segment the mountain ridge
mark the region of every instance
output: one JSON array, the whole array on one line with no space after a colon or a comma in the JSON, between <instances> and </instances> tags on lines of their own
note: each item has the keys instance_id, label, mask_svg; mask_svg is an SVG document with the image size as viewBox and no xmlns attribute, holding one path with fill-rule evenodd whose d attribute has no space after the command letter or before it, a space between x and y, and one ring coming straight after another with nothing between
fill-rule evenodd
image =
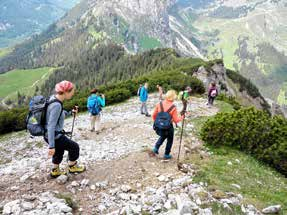
<instances>
[{"instance_id":1,"label":"mountain ridge","mask_svg":"<svg viewBox=\"0 0 287 215\"><path fill-rule=\"evenodd\" d=\"M227 68L238 71L257 85L264 96L282 105L286 102L284 98L286 79L287 56L283 50L287 50L284 44L284 26L279 23L284 23L285 5L283 1L257 0L247 1L243 0L239 1L227 0L222 1L212 0L207 2L179 0L157 1L120 1L88 0L82 2L70 11L59 21L38 37L19 46L8 56L0 59L0 71L7 71L16 67L25 68L44 66L62 66L72 58L78 58L90 48L96 48L99 44L112 42L122 45L129 53L135 53L159 47L169 47L174 48L185 56L198 56L203 59L223 58ZM221 16L230 12L230 16Z\"/></svg>"}]
</instances>

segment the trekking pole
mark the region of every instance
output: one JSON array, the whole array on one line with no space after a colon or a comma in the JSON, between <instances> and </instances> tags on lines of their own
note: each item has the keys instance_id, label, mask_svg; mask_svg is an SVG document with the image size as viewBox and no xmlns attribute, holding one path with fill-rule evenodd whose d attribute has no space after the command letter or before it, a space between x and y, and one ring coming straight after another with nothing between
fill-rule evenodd
<instances>
[{"instance_id":1,"label":"trekking pole","mask_svg":"<svg viewBox=\"0 0 287 215\"><path fill-rule=\"evenodd\" d=\"M70 136L70 139L72 139L74 127L76 117L76 113L74 111L73 113L73 117L72 128ZM74 108L75 109L77 110L78 108L77 104Z\"/></svg>"},{"instance_id":2,"label":"trekking pole","mask_svg":"<svg viewBox=\"0 0 287 215\"><path fill-rule=\"evenodd\" d=\"M181 149L182 140L183 134L184 125L185 119L185 113L184 116L182 123L182 126L180 140L179 150L178 154L177 161L178 168L180 168L179 161Z\"/></svg>"},{"instance_id":3,"label":"trekking pole","mask_svg":"<svg viewBox=\"0 0 287 215\"><path fill-rule=\"evenodd\" d=\"M76 106L78 105L74 106L73 110L72 110L73 118L72 127L70 136L70 140L72 140L73 133L76 116L76 114L77 113L73 112L74 109L78 110L78 106ZM67 166L66 173L69 178L69 155L67 155Z\"/></svg>"}]
</instances>

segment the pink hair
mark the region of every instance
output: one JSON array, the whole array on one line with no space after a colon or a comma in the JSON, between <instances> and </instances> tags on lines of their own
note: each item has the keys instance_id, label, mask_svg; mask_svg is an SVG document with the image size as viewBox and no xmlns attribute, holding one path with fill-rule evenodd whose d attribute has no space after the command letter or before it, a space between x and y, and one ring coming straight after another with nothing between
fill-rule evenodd
<instances>
[{"instance_id":1,"label":"pink hair","mask_svg":"<svg viewBox=\"0 0 287 215\"><path fill-rule=\"evenodd\" d=\"M55 89L56 93L61 93L70 92L74 87L73 83L65 80L61 82L57 84L56 83Z\"/></svg>"}]
</instances>

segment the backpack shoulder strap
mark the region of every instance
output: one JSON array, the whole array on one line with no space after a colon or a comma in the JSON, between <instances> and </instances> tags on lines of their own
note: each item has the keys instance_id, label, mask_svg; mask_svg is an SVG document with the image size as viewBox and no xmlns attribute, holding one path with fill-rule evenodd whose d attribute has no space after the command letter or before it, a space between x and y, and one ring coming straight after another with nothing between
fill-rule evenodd
<instances>
[{"instance_id":1,"label":"backpack shoulder strap","mask_svg":"<svg viewBox=\"0 0 287 215\"><path fill-rule=\"evenodd\" d=\"M167 113L170 113L175 107L174 103L167 111Z\"/></svg>"},{"instance_id":2,"label":"backpack shoulder strap","mask_svg":"<svg viewBox=\"0 0 287 215\"><path fill-rule=\"evenodd\" d=\"M56 99L54 99L52 100L47 102L47 107L45 113L45 119L46 117L46 113L48 106L54 103L60 103L61 107L61 112L57 122L59 122L60 119L62 115L63 111L63 104L60 100Z\"/></svg>"},{"instance_id":3,"label":"backpack shoulder strap","mask_svg":"<svg viewBox=\"0 0 287 215\"><path fill-rule=\"evenodd\" d=\"M160 106L161 112L164 112L163 104L164 103L160 102Z\"/></svg>"}]
</instances>

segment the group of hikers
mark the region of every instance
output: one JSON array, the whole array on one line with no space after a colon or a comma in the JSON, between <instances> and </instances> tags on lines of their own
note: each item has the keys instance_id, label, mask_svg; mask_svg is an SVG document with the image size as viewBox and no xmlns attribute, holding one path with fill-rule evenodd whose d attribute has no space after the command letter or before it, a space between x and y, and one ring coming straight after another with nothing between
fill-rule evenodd
<instances>
[{"instance_id":1,"label":"group of hikers","mask_svg":"<svg viewBox=\"0 0 287 215\"><path fill-rule=\"evenodd\" d=\"M67 133L64 132L64 120L68 115L72 115L75 117L78 112L78 108L76 105L71 112L63 111L63 102L72 98L75 91L75 85L68 81L63 81L55 85L55 94L50 97L46 105L46 109L44 127L44 139L49 145L49 150L48 155L52 157L52 162L54 166L50 174L53 177L57 177L63 174L66 174L66 172L61 171L59 166L63 159L64 151L68 151L69 167L68 171L71 173L81 173L85 171L85 166L78 164L79 153L80 149L78 143L69 138ZM186 87L178 96L175 90L169 90L164 94L163 86L157 85L159 101L155 107L152 115L149 114L147 105L148 97L148 82L143 85L140 85L138 92L139 99L141 103L140 112L146 116L151 117L154 122L153 127L156 133L159 137L152 150L153 155L158 155L161 146L167 139L164 156L164 160L173 158L170 154L174 138L174 128L173 123L177 124L185 118L188 104L191 96L192 90L190 86ZM99 134L100 130L101 111L105 104L105 96L99 93L97 89L92 89L90 95L87 100L87 104L90 120L90 131ZM213 105L214 100L218 93L215 82L212 82L208 92L208 105ZM183 106L183 108L179 113L174 103L175 99L181 99ZM30 107L33 106L33 102L31 102ZM28 128L31 134L30 128L28 123Z\"/></svg>"}]
</instances>

